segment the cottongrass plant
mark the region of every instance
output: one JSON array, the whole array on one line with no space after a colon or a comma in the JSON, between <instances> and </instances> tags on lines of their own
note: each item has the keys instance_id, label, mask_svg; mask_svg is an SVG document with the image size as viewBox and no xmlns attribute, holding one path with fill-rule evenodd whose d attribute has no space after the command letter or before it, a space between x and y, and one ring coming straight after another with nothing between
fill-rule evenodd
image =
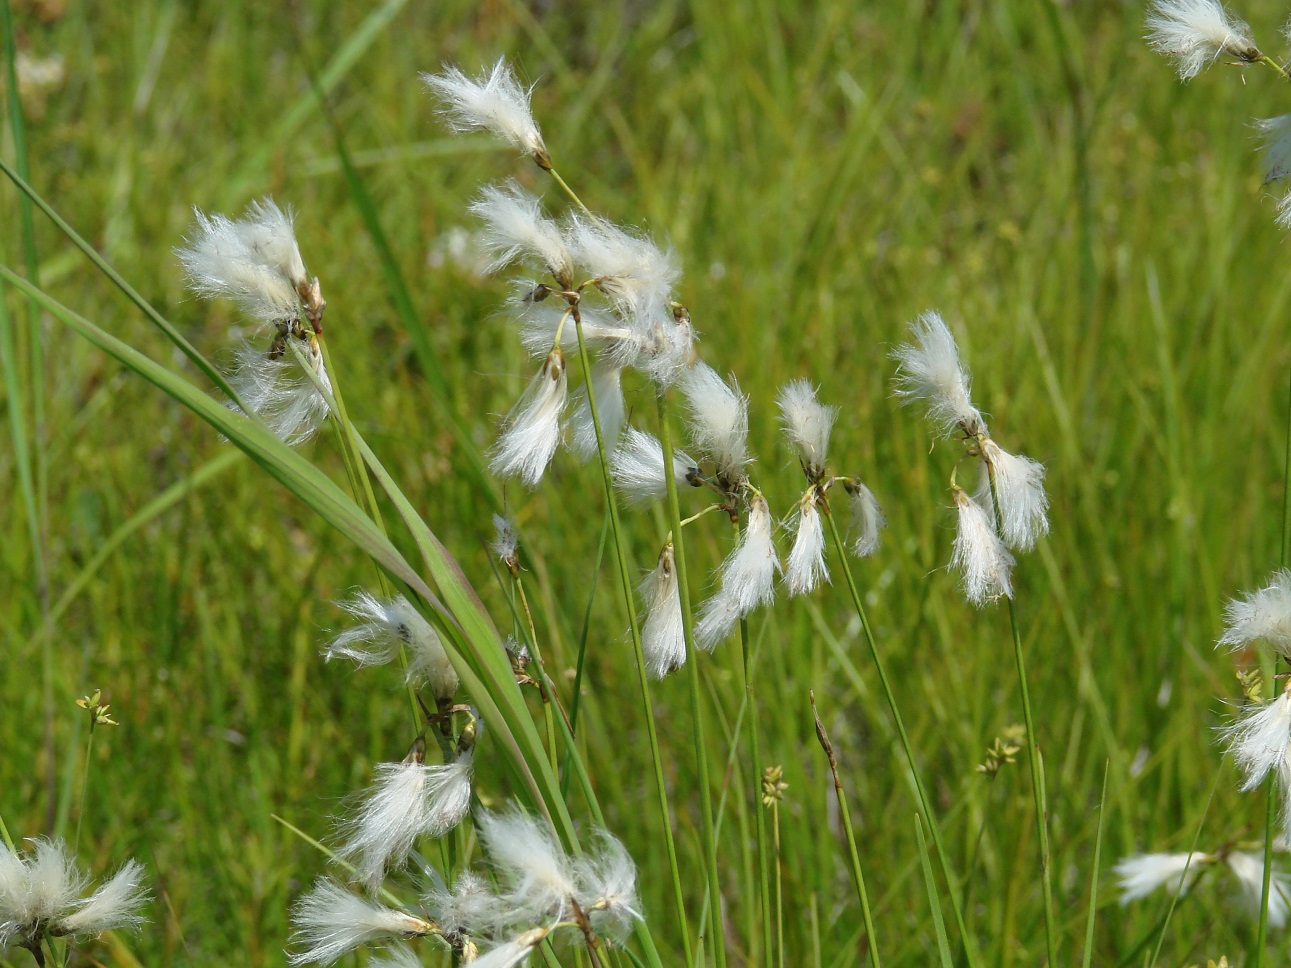
<instances>
[{"instance_id":1,"label":"cottongrass plant","mask_svg":"<svg viewBox=\"0 0 1291 968\"><path fill-rule=\"evenodd\" d=\"M1260 915L1252 951L1255 966L1264 965L1266 932L1276 910L1272 861L1276 837L1277 802L1281 799L1285 824L1291 781L1285 759L1288 745L1284 721L1288 701L1285 690L1276 694L1277 676L1271 681L1275 694L1261 696L1249 681L1245 691L1248 705L1221 735L1243 774L1242 790L1253 790L1272 774L1278 791L1270 790L1266 803ZM1291 78L1284 65L1260 50L1249 27L1232 15L1216 0L1154 0L1147 19L1149 46L1173 58L1181 80L1188 80L1221 59L1240 66L1257 64L1270 68L1283 82ZM1280 567L1266 587L1226 606L1227 626L1218 643L1238 649L1263 639L1274 649L1273 672L1277 670L1278 658L1287 659L1291 612L1288 608L1291 558L1291 417L1287 420ZM1266 184L1284 180L1291 170L1291 113L1255 122L1263 140ZM1275 221L1284 229L1291 229L1291 192L1287 192L1279 203Z\"/></svg>"},{"instance_id":2,"label":"cottongrass plant","mask_svg":"<svg viewBox=\"0 0 1291 968\"><path fill-rule=\"evenodd\" d=\"M25 855L0 842L0 952L11 946L29 950L38 965L46 964L43 945L52 945L52 938L88 939L110 930L139 927L145 920L140 911L149 898L142 866L133 860L127 861L115 874L87 895L90 880L62 839L36 839Z\"/></svg>"},{"instance_id":3,"label":"cottongrass plant","mask_svg":"<svg viewBox=\"0 0 1291 968\"><path fill-rule=\"evenodd\" d=\"M553 934L579 933L593 966L602 964L598 954L606 944L620 943L641 915L637 894L635 866L618 840L599 829L588 838L592 846L580 856L569 856L547 823L514 806L500 812L478 811L475 824L498 885L495 889L475 871L462 871L450 892L433 868L426 867L428 884L420 894L420 915L361 897L331 879L323 878L297 904L292 915L296 930L290 963L329 965L360 946L431 937L476 965L517 965ZM395 964L420 964L408 949L396 949Z\"/></svg>"},{"instance_id":4,"label":"cottongrass plant","mask_svg":"<svg viewBox=\"0 0 1291 968\"><path fill-rule=\"evenodd\" d=\"M1264 886L1264 863L1262 853L1229 849L1212 853L1154 853L1133 855L1120 860L1113 869L1121 892L1120 903L1124 905L1140 900L1159 890L1175 895L1184 895L1192 891L1202 876L1212 871L1223 871L1229 875L1236 898L1244 912L1258 921L1260 915ZM1276 929L1284 927L1291 909L1291 874L1275 869L1271 873L1272 888L1268 904L1268 924Z\"/></svg>"},{"instance_id":5,"label":"cottongrass plant","mask_svg":"<svg viewBox=\"0 0 1291 968\"><path fill-rule=\"evenodd\" d=\"M910 339L891 353L898 367L893 390L901 402L920 406L939 437L961 439L967 456L978 461L976 497L957 484L957 469L949 482L959 523L950 565L961 573L961 586L968 601L980 609L1003 598L1008 606L1020 696L1023 709L1040 857L1048 961L1051 968L1059 966L1058 931L1051 886L1052 875L1043 769L1031 706L1021 635L1013 595L1012 570L1016 562L1009 550L1028 551L1049 529L1043 465L1005 451L994 442L981 411L972 403L970 371L962 363L957 342L939 313L929 311L909 324Z\"/></svg>"}]
</instances>

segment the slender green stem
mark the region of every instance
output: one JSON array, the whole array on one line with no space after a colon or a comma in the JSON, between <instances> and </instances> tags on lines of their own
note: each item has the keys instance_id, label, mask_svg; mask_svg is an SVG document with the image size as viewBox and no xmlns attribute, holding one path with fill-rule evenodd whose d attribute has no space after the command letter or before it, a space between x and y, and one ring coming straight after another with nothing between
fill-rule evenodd
<instances>
[{"instance_id":1,"label":"slender green stem","mask_svg":"<svg viewBox=\"0 0 1291 968\"><path fill-rule=\"evenodd\" d=\"M767 930L771 922L768 876L768 847L764 810L760 808L760 779L761 769L760 734L754 690L753 657L746 618L740 618L739 629L742 657L742 668L745 681L745 697L749 735L757 849L759 900L763 930ZM764 940L766 962L770 961L770 947Z\"/></svg>"},{"instance_id":2,"label":"slender green stem","mask_svg":"<svg viewBox=\"0 0 1291 968\"><path fill-rule=\"evenodd\" d=\"M536 627L523 583L517 575L513 579L513 585L525 620L529 646L538 673L549 751L549 756L553 771L559 771L557 738L553 707L556 701L552 682L547 674L537 639Z\"/></svg>"},{"instance_id":3,"label":"slender green stem","mask_svg":"<svg viewBox=\"0 0 1291 968\"><path fill-rule=\"evenodd\" d=\"M867 937L869 958L874 968L881 968L877 937L848 804L841 782L834 750L817 710L814 693L809 693L818 740L827 757L834 784L848 846L853 879L861 906Z\"/></svg>"},{"instance_id":4,"label":"slender green stem","mask_svg":"<svg viewBox=\"0 0 1291 968\"><path fill-rule=\"evenodd\" d=\"M1041 878L1048 961L1050 968L1060 968L1058 957L1058 935L1052 889L1051 856L1047 828L1047 805L1043 769L1043 761L1035 731L1023 650L1015 600L1011 594L1006 597L1027 740L1028 759L1041 859ZM994 464L987 462L997 532L1003 521Z\"/></svg>"},{"instance_id":5,"label":"slender green stem","mask_svg":"<svg viewBox=\"0 0 1291 968\"><path fill-rule=\"evenodd\" d=\"M79 795L79 799L75 832L72 851L75 856L79 851L80 838L89 782L97 712L90 710L90 724L86 743Z\"/></svg>"},{"instance_id":6,"label":"slender green stem","mask_svg":"<svg viewBox=\"0 0 1291 968\"><path fill-rule=\"evenodd\" d=\"M777 964L778 968L785 968L785 952L783 906L783 882L781 865L780 834L778 810L778 800L773 800L771 805L772 821L773 856L775 874L774 879Z\"/></svg>"},{"instance_id":7,"label":"slender green stem","mask_svg":"<svg viewBox=\"0 0 1291 968\"><path fill-rule=\"evenodd\" d=\"M673 472L673 446L666 390L656 394L667 499L687 655L687 671L690 688L691 707L701 808L702 832L710 901L710 933L715 955L715 964L721 968L727 963L722 928L722 912L720 884L717 865L717 844L714 826L707 752L702 719L702 689L697 649L694 639L692 613L688 582L685 551L676 476Z\"/></svg>"},{"instance_id":8,"label":"slender green stem","mask_svg":"<svg viewBox=\"0 0 1291 968\"><path fill-rule=\"evenodd\" d=\"M641 702L654 772L661 827L672 878L677 920L683 942L687 964L692 963L692 950L689 936L688 919L678 862L660 750L651 697L648 674L643 652L632 579L609 467L608 451L596 403L589 356L580 315L576 310L573 315L589 409L594 428L618 576L629 620L629 627L639 681Z\"/></svg>"},{"instance_id":9,"label":"slender green stem","mask_svg":"<svg viewBox=\"0 0 1291 968\"><path fill-rule=\"evenodd\" d=\"M823 515L828 524L849 593L861 624L866 643L876 670L885 699L904 752L919 802L929 829L949 896L969 968L977 964L976 947L969 934L958 897L960 884L953 871L932 806L918 768L913 748L899 711L895 696L859 591L854 580L843 539L833 515L826 505Z\"/></svg>"},{"instance_id":10,"label":"slender green stem","mask_svg":"<svg viewBox=\"0 0 1291 968\"><path fill-rule=\"evenodd\" d=\"M596 221L601 221L583 202L574 190L568 185L560 174L553 168L548 168L548 173L557 183L566 194L584 214Z\"/></svg>"},{"instance_id":11,"label":"slender green stem","mask_svg":"<svg viewBox=\"0 0 1291 968\"><path fill-rule=\"evenodd\" d=\"M1276 781L1272 776L1265 784L1266 796L1265 823L1263 853L1263 873L1261 893L1260 915L1256 931L1254 965L1258 968L1264 966L1268 921L1268 914L1271 883L1273 850L1277 824L1277 804ZM1284 459L1284 485L1279 560L1281 568L1286 569L1291 562L1291 390L1289 392ZM1274 675L1269 677L1270 697L1276 697L1278 686L1276 678L1278 658L1275 653L1272 662ZM1287 76L1279 65L1271 64L1278 68L1283 77Z\"/></svg>"}]
</instances>

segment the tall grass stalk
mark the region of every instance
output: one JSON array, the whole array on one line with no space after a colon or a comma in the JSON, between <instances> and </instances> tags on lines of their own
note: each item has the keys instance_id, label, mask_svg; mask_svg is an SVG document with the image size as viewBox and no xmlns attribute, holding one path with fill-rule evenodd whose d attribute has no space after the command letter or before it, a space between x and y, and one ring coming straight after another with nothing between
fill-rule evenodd
<instances>
[{"instance_id":1,"label":"tall grass stalk","mask_svg":"<svg viewBox=\"0 0 1291 968\"><path fill-rule=\"evenodd\" d=\"M758 792L756 785L762 769L758 720L754 689L753 656L749 634L747 618L740 618L739 629L742 657L742 669L745 681L744 700L746 704L751 762L751 775L755 786L753 792L758 873L759 905L763 926L771 924L768 876L768 864L769 860L765 817L758 801ZM765 950L769 953L769 945Z\"/></svg>"},{"instance_id":2,"label":"tall grass stalk","mask_svg":"<svg viewBox=\"0 0 1291 968\"><path fill-rule=\"evenodd\" d=\"M672 471L674 456L669 403L666 391L655 394L665 474L667 506L674 548L674 557L683 621L683 631L687 654L687 666L701 808L702 832L708 886L710 930L715 953L714 963L721 968L726 964L725 946L722 928L722 898L717 863L717 847L713 816L706 744L704 738L699 660L699 653L695 644L693 615L689 591L683 531L676 477Z\"/></svg>"},{"instance_id":3,"label":"tall grass stalk","mask_svg":"<svg viewBox=\"0 0 1291 968\"><path fill-rule=\"evenodd\" d=\"M821 512L828 525L838 561L844 574L849 594L861 624L864 637L878 676L885 699L904 752L920 806L928 825L959 932L966 962L970 967L977 964L976 946L968 930L959 901L960 882L954 873L931 803L919 771L914 751L907 732L861 596L852 573L846 547L830 507L827 502Z\"/></svg>"},{"instance_id":4,"label":"tall grass stalk","mask_svg":"<svg viewBox=\"0 0 1291 968\"><path fill-rule=\"evenodd\" d=\"M1058 953L1058 933L1052 893L1051 856L1048 836L1047 807L1042 756L1036 736L1021 636L1014 595L1006 596L1021 701L1027 738L1028 761L1041 861L1041 879L1048 961L1050 968L1059 968ZM1002 538L1003 518L994 464L986 460L996 529Z\"/></svg>"}]
</instances>

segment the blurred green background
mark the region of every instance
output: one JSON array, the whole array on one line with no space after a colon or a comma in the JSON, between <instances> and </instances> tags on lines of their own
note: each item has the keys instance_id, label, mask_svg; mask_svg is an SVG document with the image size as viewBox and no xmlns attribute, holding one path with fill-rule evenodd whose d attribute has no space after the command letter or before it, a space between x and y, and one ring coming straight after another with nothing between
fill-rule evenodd
<instances>
[{"instance_id":1,"label":"blurred green background","mask_svg":"<svg viewBox=\"0 0 1291 968\"><path fill-rule=\"evenodd\" d=\"M1212 652L1224 597L1257 583L1278 563L1288 372L1286 249L1249 121L1291 109L1291 93L1268 72L1218 66L1186 86L1142 43L1143 8L1118 2L663 2L288 4L11 0L33 184L204 352L221 357L244 324L232 306L188 297L174 254L198 207L235 214L264 194L294 208L304 258L328 297L327 333L351 413L505 625L507 610L485 548L502 489L479 485L451 419L482 449L532 370L499 309L509 284L481 275L466 206L481 183L513 176L563 206L537 169L483 138L449 137L416 75L453 62L471 71L505 54L534 88L534 108L558 167L592 208L675 246L704 358L751 394L755 477L779 514L792 508L801 478L778 437L773 400L780 383L808 375L841 410L832 463L867 480L889 517L882 552L857 568L959 870L971 871L968 915L988 965L1038 965L1044 945L1030 794L1023 762L990 782L973 771L996 735L1021 718L1005 611L969 609L945 568L954 531L947 480L961 454L890 398L890 351L918 311L939 308L955 328L997 440L1046 463L1054 532L1016 570L1017 596L1048 776L1056 893L1069 940L1083 935L1105 767L1105 839L1093 964L1116 965L1154 931L1165 901L1116 905L1109 864L1138 850L1210 849L1258 835L1263 800L1240 794L1213 736L1239 692L1230 657ZM275 813L321 838L342 797L367 782L374 761L401 758L410 740L397 674L322 664L317 646L345 620L332 601L373 580L371 566L189 414L9 293L19 377L0 388L0 637L0 813L15 836L73 833L86 722L72 700L102 687L121 725L96 735L79 854L99 874L134 855L148 866L157 897L143 932L86 948L84 964L281 965L289 903L323 867L323 856L272 820ZM748 957L752 794L760 767L782 763L789 786L780 814L789 964L851 966L864 958L828 771L813 732L806 692L813 687L840 756L887 963L926 966L936 951L914 832L915 801L851 609L838 586L755 618L764 764L726 758L741 692L733 645L704 660L714 773L732 786L722 832L732 965ZM598 471L564 455L534 494L510 485L504 499L521 526L541 633L567 691L594 576L582 739L608 821L639 863L646 910L666 957L679 959L666 875L623 610L609 568L593 569L603 513ZM36 215L38 280L60 300L195 379L199 377L46 220ZM1253 933L1218 876L1175 912L1162 954L1170 965L1242 954ZM654 691L694 910L702 890L688 692L677 676ZM404 326L307 76L315 71L409 288L420 331ZM0 188L0 254L11 267L25 264L16 190ZM659 512L629 512L636 560L644 574L666 529ZM728 547L725 530L707 520L691 539L697 586ZM108 540L161 491L189 480L191 489L103 555ZM1240 10L1270 53L1287 10L1263 1ZM37 521L22 496L15 420L29 442ZM483 746L478 791L494 803L509 794ZM304 451L344 480L326 434ZM628 405L651 420L651 392L635 384ZM14 128L6 118L0 151L15 158Z\"/></svg>"}]
</instances>

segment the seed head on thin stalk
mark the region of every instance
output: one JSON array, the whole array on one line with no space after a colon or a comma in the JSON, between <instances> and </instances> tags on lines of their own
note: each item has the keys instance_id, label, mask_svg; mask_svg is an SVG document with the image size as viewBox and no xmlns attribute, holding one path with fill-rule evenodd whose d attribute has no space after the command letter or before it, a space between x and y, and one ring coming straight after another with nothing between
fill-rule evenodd
<instances>
[{"instance_id":1,"label":"seed head on thin stalk","mask_svg":"<svg viewBox=\"0 0 1291 968\"><path fill-rule=\"evenodd\" d=\"M686 662L686 647L684 635L684 620L675 565L673 546L670 541L663 549L659 556L657 565L644 579L638 589L643 601L642 650L650 676L655 679L661 679L680 668Z\"/></svg>"},{"instance_id":2,"label":"seed head on thin stalk","mask_svg":"<svg viewBox=\"0 0 1291 968\"><path fill-rule=\"evenodd\" d=\"M350 599L336 604L361 622L335 636L322 652L326 661L338 656L350 659L360 667L382 665L396 660L403 645L408 648L408 663L405 675L408 684L428 683L437 702L450 702L458 688L459 681L437 632L402 595L383 601L365 591L359 591Z\"/></svg>"},{"instance_id":3,"label":"seed head on thin stalk","mask_svg":"<svg viewBox=\"0 0 1291 968\"><path fill-rule=\"evenodd\" d=\"M849 528L849 536L853 553L859 557L869 557L877 552L880 542L880 532L887 525L880 506L870 489L861 482L849 479L844 481L844 488L849 497L848 503L851 516Z\"/></svg>"},{"instance_id":4,"label":"seed head on thin stalk","mask_svg":"<svg viewBox=\"0 0 1291 968\"><path fill-rule=\"evenodd\" d=\"M1262 56L1251 38L1246 24L1230 16L1219 0L1154 0L1147 21L1149 45L1155 50L1174 58L1180 79L1188 81L1223 55L1247 63L1255 63Z\"/></svg>"},{"instance_id":5,"label":"seed head on thin stalk","mask_svg":"<svg viewBox=\"0 0 1291 968\"><path fill-rule=\"evenodd\" d=\"M568 395L568 383L564 354L558 349L553 349L504 423L504 428L491 453L490 468L500 476L519 476L529 487L537 487L560 442L562 418Z\"/></svg>"},{"instance_id":6,"label":"seed head on thin stalk","mask_svg":"<svg viewBox=\"0 0 1291 968\"><path fill-rule=\"evenodd\" d=\"M519 562L518 551L519 537L514 521L506 517L495 513L493 517L495 537L489 548L514 577L519 571Z\"/></svg>"},{"instance_id":7,"label":"seed head on thin stalk","mask_svg":"<svg viewBox=\"0 0 1291 968\"><path fill-rule=\"evenodd\" d=\"M1233 599L1225 604L1225 630L1217 643L1235 650L1264 639L1280 656L1291 659L1291 570L1281 569L1272 574L1263 588L1247 593L1240 599Z\"/></svg>"},{"instance_id":8,"label":"seed head on thin stalk","mask_svg":"<svg viewBox=\"0 0 1291 968\"><path fill-rule=\"evenodd\" d=\"M388 870L404 865L418 838L439 838L461 822L469 809L476 729L465 732L453 759L445 764L425 764L425 740L419 737L403 762L378 764L374 772L374 782L361 796L352 815L342 820L340 828L344 841L336 856L355 865L356 879L375 892Z\"/></svg>"},{"instance_id":9,"label":"seed head on thin stalk","mask_svg":"<svg viewBox=\"0 0 1291 968\"><path fill-rule=\"evenodd\" d=\"M603 435L609 448L619 437L626 420L626 408L621 380L623 369L599 359L591 368L593 390ZM589 397L584 386L576 394L573 412L568 422L571 448L581 459L587 460L597 455L598 445Z\"/></svg>"},{"instance_id":10,"label":"seed head on thin stalk","mask_svg":"<svg viewBox=\"0 0 1291 968\"><path fill-rule=\"evenodd\" d=\"M531 110L530 101L531 90L523 89L505 59L499 59L491 70L469 79L458 67L446 67L440 75L422 74L422 80L442 101L442 113L455 131L485 130L530 156L543 169L551 169L551 160Z\"/></svg>"},{"instance_id":11,"label":"seed head on thin stalk","mask_svg":"<svg viewBox=\"0 0 1291 968\"><path fill-rule=\"evenodd\" d=\"M538 264L555 279L562 288L569 289L574 285L574 259L559 227L543 213L541 202L514 182L508 182L501 186L486 186L479 197L470 207L470 211L485 222L484 245L494 257L488 271L494 272L520 259Z\"/></svg>"},{"instance_id":12,"label":"seed head on thin stalk","mask_svg":"<svg viewBox=\"0 0 1291 968\"><path fill-rule=\"evenodd\" d=\"M953 336L940 314L929 311L921 314L909 327L915 342L901 345L891 354L897 363L896 395L904 401L922 403L929 420L943 437L947 437L958 428L967 438L986 433L986 425L979 410L971 402L971 377L960 361L958 348Z\"/></svg>"},{"instance_id":13,"label":"seed head on thin stalk","mask_svg":"<svg viewBox=\"0 0 1291 968\"><path fill-rule=\"evenodd\" d=\"M663 446L658 439L642 431L628 426L611 456L610 470L614 485L629 504L642 505L662 500L666 495L667 483L664 470ZM675 449L673 455L673 472L678 486L699 484L700 469L697 462L683 451Z\"/></svg>"},{"instance_id":14,"label":"seed head on thin stalk","mask_svg":"<svg viewBox=\"0 0 1291 968\"><path fill-rule=\"evenodd\" d=\"M259 416L274 435L289 445L303 443L314 436L329 413L328 403L314 381L302 368L296 354L287 347L286 341L291 340L300 348L307 364L330 393L332 386L316 335L295 324L282 330L269 351L249 341L240 343L235 351L234 366L229 376L230 385L250 411Z\"/></svg>"},{"instance_id":15,"label":"seed head on thin stalk","mask_svg":"<svg viewBox=\"0 0 1291 968\"><path fill-rule=\"evenodd\" d=\"M1002 597L1012 597L1011 573L1015 560L997 534L993 526L990 513L961 488L955 486L953 494L958 514L958 528L953 550L951 567L960 570L963 590L969 602L979 607L993 602Z\"/></svg>"},{"instance_id":16,"label":"seed head on thin stalk","mask_svg":"<svg viewBox=\"0 0 1291 968\"><path fill-rule=\"evenodd\" d=\"M1187 893L1199 874L1216 859L1208 854L1168 853L1134 854L1119 861L1113 869L1121 890L1120 903L1124 905L1147 896L1158 889L1164 888L1172 893Z\"/></svg>"},{"instance_id":17,"label":"seed head on thin stalk","mask_svg":"<svg viewBox=\"0 0 1291 968\"><path fill-rule=\"evenodd\" d=\"M795 451L805 474L811 484L819 483L825 474L830 434L838 413L838 407L819 404L815 388L808 379L798 379L784 386L777 396L781 420L787 440Z\"/></svg>"},{"instance_id":18,"label":"seed head on thin stalk","mask_svg":"<svg viewBox=\"0 0 1291 968\"><path fill-rule=\"evenodd\" d=\"M1244 778L1241 788L1244 793L1258 787L1270 772L1274 772L1285 804L1291 791L1291 763L1287 760L1291 751L1291 680L1276 699L1264 703L1247 706L1233 723L1221 730L1224 742Z\"/></svg>"},{"instance_id":19,"label":"seed head on thin stalk","mask_svg":"<svg viewBox=\"0 0 1291 968\"><path fill-rule=\"evenodd\" d=\"M719 484L727 493L735 493L747 477L746 467L753 459L747 445L748 425L748 398L740 393L738 385L730 386L708 365L701 362L690 368L681 380L681 389L686 401L692 439L697 450L714 463Z\"/></svg>"},{"instance_id":20,"label":"seed head on thin stalk","mask_svg":"<svg viewBox=\"0 0 1291 968\"><path fill-rule=\"evenodd\" d=\"M754 493L748 498L747 519L736 547L727 557L719 570L719 590L702 604L695 628L696 643L702 649L711 650L731 632L740 619L774 600L774 580L780 564L773 538L773 521L768 504L762 494Z\"/></svg>"},{"instance_id":21,"label":"seed head on thin stalk","mask_svg":"<svg viewBox=\"0 0 1291 968\"><path fill-rule=\"evenodd\" d=\"M1237 899L1253 919L1258 919L1263 890L1264 860L1260 853L1226 848L1213 853L1157 853L1133 855L1118 862L1114 868L1121 890L1120 904L1124 905L1147 896L1159 889L1174 894L1188 893L1202 874L1208 871L1226 871L1231 875ZM1283 927L1291 910L1291 875L1276 869L1271 874L1268 914L1268 924L1275 928Z\"/></svg>"},{"instance_id":22,"label":"seed head on thin stalk","mask_svg":"<svg viewBox=\"0 0 1291 968\"><path fill-rule=\"evenodd\" d=\"M999 534L1010 549L1023 552L1030 551L1039 537L1049 533L1048 500L1044 487L1045 469L1043 465L1023 455L1009 454L988 437L982 437L979 442L982 464L975 499L981 507L993 510L997 499L999 507ZM995 487L992 492L992 475Z\"/></svg>"},{"instance_id":23,"label":"seed head on thin stalk","mask_svg":"<svg viewBox=\"0 0 1291 968\"><path fill-rule=\"evenodd\" d=\"M798 504L793 523L795 535L794 543L785 563L784 581L791 597L814 591L822 582L828 583L830 579L824 556L825 535L819 504L818 486L813 484L802 496Z\"/></svg>"},{"instance_id":24,"label":"seed head on thin stalk","mask_svg":"<svg viewBox=\"0 0 1291 968\"><path fill-rule=\"evenodd\" d=\"M292 966L307 964L330 965L352 950L372 942L432 936L440 933L437 925L414 915L366 899L354 894L330 879L319 879L309 893L298 900L293 908L291 919L296 929L290 942L298 948L287 957Z\"/></svg>"}]
</instances>

